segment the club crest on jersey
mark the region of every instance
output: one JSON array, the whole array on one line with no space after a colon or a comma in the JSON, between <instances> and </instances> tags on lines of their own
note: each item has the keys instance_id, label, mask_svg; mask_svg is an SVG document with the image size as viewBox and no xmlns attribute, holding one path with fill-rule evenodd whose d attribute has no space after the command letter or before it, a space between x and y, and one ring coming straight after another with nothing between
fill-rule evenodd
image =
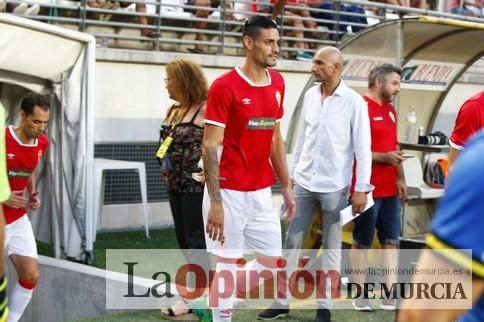
<instances>
[{"instance_id":1,"label":"club crest on jersey","mask_svg":"<svg viewBox=\"0 0 484 322\"><path fill-rule=\"evenodd\" d=\"M281 107L281 95L279 91L276 91L276 96L275 94L276 98L277 102L278 102L278 106Z\"/></svg>"},{"instance_id":2,"label":"club crest on jersey","mask_svg":"<svg viewBox=\"0 0 484 322\"><path fill-rule=\"evenodd\" d=\"M390 110L389 115L389 116L393 122L394 124L395 122L395 116L394 115Z\"/></svg>"}]
</instances>

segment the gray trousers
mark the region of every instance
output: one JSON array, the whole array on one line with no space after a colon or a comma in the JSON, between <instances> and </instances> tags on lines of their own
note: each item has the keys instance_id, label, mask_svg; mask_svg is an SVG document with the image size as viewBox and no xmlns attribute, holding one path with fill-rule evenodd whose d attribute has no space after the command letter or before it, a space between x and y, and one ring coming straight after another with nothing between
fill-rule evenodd
<instances>
[{"instance_id":1,"label":"gray trousers","mask_svg":"<svg viewBox=\"0 0 484 322\"><path fill-rule=\"evenodd\" d=\"M326 272L332 271L340 272L341 260L342 230L340 219L340 210L347 206L348 202L348 188L333 192L325 193L312 192L296 184L295 190L296 208L296 213L289 225L286 236L284 256L287 261L287 277L297 268L302 246L312 220L313 214L320 208L322 215L322 227L323 249L322 262L319 268ZM324 297L317 300L319 308L331 308L331 284L328 280L325 284ZM290 292L287 292L287 300L277 300L282 304L287 305L291 299Z\"/></svg>"}]
</instances>

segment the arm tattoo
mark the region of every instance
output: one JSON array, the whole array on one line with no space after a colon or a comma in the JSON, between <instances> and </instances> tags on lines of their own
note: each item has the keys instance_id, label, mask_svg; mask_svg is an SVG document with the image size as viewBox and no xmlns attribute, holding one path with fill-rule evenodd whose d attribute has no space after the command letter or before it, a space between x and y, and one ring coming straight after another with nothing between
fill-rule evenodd
<instances>
[{"instance_id":1,"label":"arm tattoo","mask_svg":"<svg viewBox=\"0 0 484 322\"><path fill-rule=\"evenodd\" d=\"M219 180L219 164L217 154L217 148L203 146L203 157L204 169L206 184L210 198L211 202L217 202L222 200L221 196Z\"/></svg>"}]
</instances>

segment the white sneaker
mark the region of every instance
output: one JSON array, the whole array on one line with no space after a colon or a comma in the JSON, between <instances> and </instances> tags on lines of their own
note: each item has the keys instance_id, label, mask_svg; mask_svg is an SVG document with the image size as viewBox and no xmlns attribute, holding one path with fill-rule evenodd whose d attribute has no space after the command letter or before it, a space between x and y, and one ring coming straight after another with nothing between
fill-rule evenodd
<instances>
[{"instance_id":1,"label":"white sneaker","mask_svg":"<svg viewBox=\"0 0 484 322\"><path fill-rule=\"evenodd\" d=\"M30 16L38 15L40 10L40 5L38 4L34 4L26 10L25 15L32 15Z\"/></svg>"},{"instance_id":2,"label":"white sneaker","mask_svg":"<svg viewBox=\"0 0 484 322\"><path fill-rule=\"evenodd\" d=\"M13 10L13 14L17 15L21 15L25 14L26 10L28 9L28 5L25 3L20 3L20 4L16 6Z\"/></svg>"}]
</instances>

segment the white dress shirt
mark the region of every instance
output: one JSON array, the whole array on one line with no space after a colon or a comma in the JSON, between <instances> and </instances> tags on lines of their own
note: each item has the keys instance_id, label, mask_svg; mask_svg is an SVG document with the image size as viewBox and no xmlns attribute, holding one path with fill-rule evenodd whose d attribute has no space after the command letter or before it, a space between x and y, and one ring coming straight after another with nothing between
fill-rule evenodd
<instances>
[{"instance_id":1,"label":"white dress shirt","mask_svg":"<svg viewBox=\"0 0 484 322\"><path fill-rule=\"evenodd\" d=\"M342 80L333 94L322 101L321 85L317 85L311 88L305 93L302 113L299 123L297 144L295 148L291 170L291 174L296 183L309 191L326 193L340 190L350 185L353 171L353 161L356 160L356 178L355 191L364 192L372 191L373 187L370 183L372 161L371 146L371 137L367 103L358 93L347 87Z\"/></svg>"}]
</instances>

